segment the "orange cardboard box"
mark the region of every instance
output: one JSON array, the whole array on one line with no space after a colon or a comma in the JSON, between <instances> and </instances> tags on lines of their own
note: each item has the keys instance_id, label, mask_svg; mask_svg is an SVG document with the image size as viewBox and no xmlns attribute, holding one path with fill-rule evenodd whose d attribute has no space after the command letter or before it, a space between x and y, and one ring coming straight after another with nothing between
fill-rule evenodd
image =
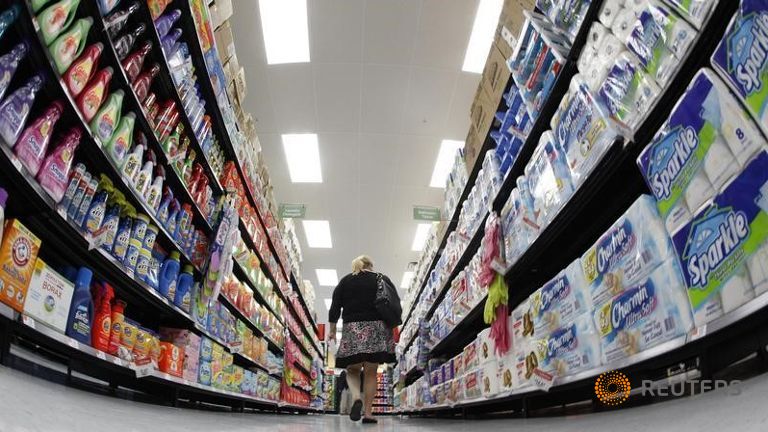
<instances>
[{"instance_id":1,"label":"orange cardboard box","mask_svg":"<svg viewBox=\"0 0 768 432\"><path fill-rule=\"evenodd\" d=\"M6 220L3 237L3 241L0 247L0 301L7 304L17 311L22 313L28 287L34 270L35 264L41 243L40 239L25 227L17 219Z\"/></svg>"},{"instance_id":2,"label":"orange cardboard box","mask_svg":"<svg viewBox=\"0 0 768 432\"><path fill-rule=\"evenodd\" d=\"M160 358L159 367L160 371L164 372L177 377L182 377L183 373L184 353L180 347L168 342L160 342L161 355Z\"/></svg>"}]
</instances>

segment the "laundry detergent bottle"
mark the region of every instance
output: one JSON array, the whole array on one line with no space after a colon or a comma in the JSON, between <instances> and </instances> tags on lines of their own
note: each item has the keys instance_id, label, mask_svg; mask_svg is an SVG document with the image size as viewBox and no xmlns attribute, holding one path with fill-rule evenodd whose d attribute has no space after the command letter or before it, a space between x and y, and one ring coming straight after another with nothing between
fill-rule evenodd
<instances>
[{"instance_id":1,"label":"laundry detergent bottle","mask_svg":"<svg viewBox=\"0 0 768 432\"><path fill-rule=\"evenodd\" d=\"M77 97L84 89L97 69L101 55L103 51L104 45L100 42L88 46L83 52L69 67L63 76L64 83L72 96Z\"/></svg>"},{"instance_id":2,"label":"laundry detergent bottle","mask_svg":"<svg viewBox=\"0 0 768 432\"><path fill-rule=\"evenodd\" d=\"M135 122L135 114L131 112L121 118L119 125L108 142L106 146L107 153L115 164L118 167L123 168L133 141L133 133Z\"/></svg>"},{"instance_id":3,"label":"laundry detergent bottle","mask_svg":"<svg viewBox=\"0 0 768 432\"><path fill-rule=\"evenodd\" d=\"M66 335L82 343L89 345L91 344L91 325L93 317L93 304L90 290L90 286L93 274L88 268L79 268L75 282L74 293L72 299L66 331Z\"/></svg>"},{"instance_id":4,"label":"laundry detergent bottle","mask_svg":"<svg viewBox=\"0 0 768 432\"><path fill-rule=\"evenodd\" d=\"M119 59L122 61L129 54L132 49L134 44L139 37L144 33L146 29L146 25L142 23L137 26L133 31L127 33L118 39L114 43L114 47Z\"/></svg>"},{"instance_id":5,"label":"laundry detergent bottle","mask_svg":"<svg viewBox=\"0 0 768 432\"><path fill-rule=\"evenodd\" d=\"M109 352L111 332L112 302L114 298L114 290L108 283L104 282L103 284L96 285L99 296L94 296L95 311L92 332L92 341L93 347L103 352Z\"/></svg>"},{"instance_id":6,"label":"laundry detergent bottle","mask_svg":"<svg viewBox=\"0 0 768 432\"><path fill-rule=\"evenodd\" d=\"M188 313L190 312L191 302L191 289L194 282L193 277L193 267L190 265L184 265L181 273L179 276L176 288L176 292L173 301L176 306Z\"/></svg>"},{"instance_id":7,"label":"laundry detergent bottle","mask_svg":"<svg viewBox=\"0 0 768 432\"><path fill-rule=\"evenodd\" d=\"M175 301L176 289L180 267L180 255L178 251L172 251L169 256L164 262L161 268L159 276L159 291L163 296L172 301Z\"/></svg>"},{"instance_id":8,"label":"laundry detergent bottle","mask_svg":"<svg viewBox=\"0 0 768 432\"><path fill-rule=\"evenodd\" d=\"M20 13L20 7L17 3L11 6L11 7L0 12L0 39L4 35L5 31L13 24L18 17Z\"/></svg>"},{"instance_id":9,"label":"laundry detergent bottle","mask_svg":"<svg viewBox=\"0 0 768 432\"><path fill-rule=\"evenodd\" d=\"M152 46L151 41L144 41L140 46L124 59L121 63L130 83L133 83L139 75L143 67L146 57L151 50Z\"/></svg>"},{"instance_id":10,"label":"laundry detergent bottle","mask_svg":"<svg viewBox=\"0 0 768 432\"><path fill-rule=\"evenodd\" d=\"M0 99L1 101L21 61L26 55L28 51L28 45L25 43L19 43L10 51L1 57L0 58Z\"/></svg>"},{"instance_id":11,"label":"laundry detergent bottle","mask_svg":"<svg viewBox=\"0 0 768 432\"><path fill-rule=\"evenodd\" d=\"M50 45L71 23L75 17L80 0L62 0L53 4L37 15L37 18L44 41L46 45Z\"/></svg>"},{"instance_id":12,"label":"laundry detergent bottle","mask_svg":"<svg viewBox=\"0 0 768 432\"><path fill-rule=\"evenodd\" d=\"M111 307L111 312L110 323L111 327L108 348L107 352L112 355L117 355L121 342L122 332L124 320L124 312L126 305L125 301L117 300Z\"/></svg>"},{"instance_id":13,"label":"laundry detergent bottle","mask_svg":"<svg viewBox=\"0 0 768 432\"><path fill-rule=\"evenodd\" d=\"M88 33L93 24L93 18L89 17L77 20L68 30L63 33L49 46L49 50L53 59L59 74L63 74L84 49Z\"/></svg>"},{"instance_id":14,"label":"laundry detergent bottle","mask_svg":"<svg viewBox=\"0 0 768 432\"><path fill-rule=\"evenodd\" d=\"M115 12L104 19L106 28L111 39L114 39L122 30L127 24L131 15L139 9L140 5L136 0L125 9Z\"/></svg>"},{"instance_id":15,"label":"laundry detergent bottle","mask_svg":"<svg viewBox=\"0 0 768 432\"><path fill-rule=\"evenodd\" d=\"M160 38L166 36L175 23L181 16L181 9L172 9L156 19L154 23Z\"/></svg>"},{"instance_id":16,"label":"laundry detergent bottle","mask_svg":"<svg viewBox=\"0 0 768 432\"><path fill-rule=\"evenodd\" d=\"M128 179L130 184L134 184L138 175L138 174L142 167L142 161L145 148L143 145L138 144L134 146L132 151L126 157L121 169L123 175Z\"/></svg>"},{"instance_id":17,"label":"laundry detergent bottle","mask_svg":"<svg viewBox=\"0 0 768 432\"><path fill-rule=\"evenodd\" d=\"M109 85L113 75L113 71L112 67L107 67L97 72L77 99L77 105L86 122L91 122L106 98L106 93L109 89Z\"/></svg>"},{"instance_id":18,"label":"laundry detergent bottle","mask_svg":"<svg viewBox=\"0 0 768 432\"><path fill-rule=\"evenodd\" d=\"M63 103L59 101L54 101L44 112L40 117L30 123L20 136L14 149L15 153L27 170L34 176L36 176L45 157L54 126L59 119L63 111Z\"/></svg>"},{"instance_id":19,"label":"laundry detergent bottle","mask_svg":"<svg viewBox=\"0 0 768 432\"><path fill-rule=\"evenodd\" d=\"M119 123L124 96L123 90L117 90L109 96L109 97L99 110L91 122L90 127L94 135L103 143L109 143Z\"/></svg>"},{"instance_id":20,"label":"laundry detergent bottle","mask_svg":"<svg viewBox=\"0 0 768 432\"><path fill-rule=\"evenodd\" d=\"M26 84L15 91L0 103L0 135L7 145L12 147L16 142L26 121L37 94L42 87L44 82L42 75L34 75Z\"/></svg>"},{"instance_id":21,"label":"laundry detergent bottle","mask_svg":"<svg viewBox=\"0 0 768 432\"><path fill-rule=\"evenodd\" d=\"M67 188L67 184L76 149L79 145L82 135L82 130L74 126L60 141L58 145L45 159L36 177L42 188L57 202L61 201Z\"/></svg>"}]
</instances>

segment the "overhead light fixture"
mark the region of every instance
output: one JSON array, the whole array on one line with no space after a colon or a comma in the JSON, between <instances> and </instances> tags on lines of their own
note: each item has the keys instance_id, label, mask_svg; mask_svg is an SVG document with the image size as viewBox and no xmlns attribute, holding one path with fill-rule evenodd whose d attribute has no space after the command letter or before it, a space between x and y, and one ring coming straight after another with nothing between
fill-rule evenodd
<instances>
[{"instance_id":1,"label":"overhead light fixture","mask_svg":"<svg viewBox=\"0 0 768 432\"><path fill-rule=\"evenodd\" d=\"M302 220L303 227L305 232L307 243L310 248L332 248L332 243L329 222L326 220Z\"/></svg>"},{"instance_id":2,"label":"overhead light fixture","mask_svg":"<svg viewBox=\"0 0 768 432\"><path fill-rule=\"evenodd\" d=\"M430 183L430 187L439 188L445 188L447 179L452 169L457 150L463 148L465 143L463 141L449 140L443 140L435 163Z\"/></svg>"},{"instance_id":3,"label":"overhead light fixture","mask_svg":"<svg viewBox=\"0 0 768 432\"><path fill-rule=\"evenodd\" d=\"M422 223L418 224L412 245L412 251L422 251L426 242L429 233L432 226L432 223Z\"/></svg>"},{"instance_id":4,"label":"overhead light fixture","mask_svg":"<svg viewBox=\"0 0 768 432\"><path fill-rule=\"evenodd\" d=\"M324 299L324 302L327 310L330 310L332 304L332 300L331 298L328 298Z\"/></svg>"},{"instance_id":5,"label":"overhead light fixture","mask_svg":"<svg viewBox=\"0 0 768 432\"><path fill-rule=\"evenodd\" d=\"M466 52L462 69L464 72L478 73L482 73L489 52L498 23L503 4L503 0L480 0Z\"/></svg>"},{"instance_id":6,"label":"overhead light fixture","mask_svg":"<svg viewBox=\"0 0 768 432\"><path fill-rule=\"evenodd\" d=\"M290 176L292 183L322 183L322 177L317 134L282 134L282 140L288 166Z\"/></svg>"},{"instance_id":7,"label":"overhead light fixture","mask_svg":"<svg viewBox=\"0 0 768 432\"><path fill-rule=\"evenodd\" d=\"M402 289L406 289L410 287L412 281L414 276L414 272L410 271L406 271L403 275L400 286Z\"/></svg>"},{"instance_id":8,"label":"overhead light fixture","mask_svg":"<svg viewBox=\"0 0 768 432\"><path fill-rule=\"evenodd\" d=\"M337 273L335 269L316 269L316 273L318 280L318 284L321 286L334 286L338 285L338 278Z\"/></svg>"},{"instance_id":9,"label":"overhead light fixture","mask_svg":"<svg viewBox=\"0 0 768 432\"><path fill-rule=\"evenodd\" d=\"M310 61L307 10L306 0L259 0L259 5L262 29L268 64L302 63Z\"/></svg>"}]
</instances>

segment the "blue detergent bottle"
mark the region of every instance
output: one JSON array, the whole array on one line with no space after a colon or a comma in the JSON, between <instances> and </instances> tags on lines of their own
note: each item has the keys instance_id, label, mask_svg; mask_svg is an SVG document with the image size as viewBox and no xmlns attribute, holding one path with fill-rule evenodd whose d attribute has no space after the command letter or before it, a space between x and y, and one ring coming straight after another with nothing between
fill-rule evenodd
<instances>
[{"instance_id":1,"label":"blue detergent bottle","mask_svg":"<svg viewBox=\"0 0 768 432\"><path fill-rule=\"evenodd\" d=\"M180 255L178 251L172 251L169 256L164 262L161 268L159 278L159 293L171 301L174 301L176 293L176 288L180 267Z\"/></svg>"},{"instance_id":2,"label":"blue detergent bottle","mask_svg":"<svg viewBox=\"0 0 768 432\"><path fill-rule=\"evenodd\" d=\"M191 307L191 289L194 282L193 277L193 267L190 265L184 265L181 274L179 275L174 298L174 304L189 314Z\"/></svg>"},{"instance_id":3,"label":"blue detergent bottle","mask_svg":"<svg viewBox=\"0 0 768 432\"><path fill-rule=\"evenodd\" d=\"M89 345L91 344L91 326L93 318L93 304L90 290L90 286L93 274L92 271L86 268L80 268L77 274L66 330L66 335L82 343Z\"/></svg>"}]
</instances>

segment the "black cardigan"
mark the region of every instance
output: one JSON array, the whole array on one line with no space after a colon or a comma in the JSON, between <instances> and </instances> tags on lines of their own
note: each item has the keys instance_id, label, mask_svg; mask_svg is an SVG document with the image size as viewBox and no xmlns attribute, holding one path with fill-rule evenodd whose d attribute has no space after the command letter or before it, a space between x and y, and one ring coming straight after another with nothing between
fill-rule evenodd
<instances>
[{"instance_id":1,"label":"black cardigan","mask_svg":"<svg viewBox=\"0 0 768 432\"><path fill-rule=\"evenodd\" d=\"M377 287L377 273L368 271L363 271L356 275L349 274L342 278L333 293L332 304L329 310L329 323L337 323L340 317L346 322L376 321L382 319L375 307L375 302ZM386 275L382 275L387 283L392 284L391 280Z\"/></svg>"}]
</instances>

